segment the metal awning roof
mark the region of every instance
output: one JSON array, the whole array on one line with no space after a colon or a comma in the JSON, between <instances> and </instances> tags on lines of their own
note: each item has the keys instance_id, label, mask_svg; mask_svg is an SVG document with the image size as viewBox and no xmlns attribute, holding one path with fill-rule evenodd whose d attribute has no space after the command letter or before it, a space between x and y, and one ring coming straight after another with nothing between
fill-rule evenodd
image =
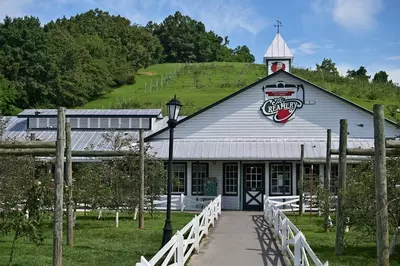
<instances>
[{"instance_id":1,"label":"metal awning roof","mask_svg":"<svg viewBox=\"0 0 400 266\"><path fill-rule=\"evenodd\" d=\"M322 159L326 157L326 140L282 139L268 139L264 140L174 140L174 160L300 160L300 146L304 143L305 159ZM152 148L152 152L156 153L157 158L168 159L169 145L169 140L167 140L149 142ZM354 139L348 141L348 148L372 148L374 144L372 139ZM337 149L339 145L339 140L332 140L332 148Z\"/></svg>"},{"instance_id":2,"label":"metal awning roof","mask_svg":"<svg viewBox=\"0 0 400 266\"><path fill-rule=\"evenodd\" d=\"M157 117L161 114L162 110L160 109L66 109L66 116L140 116L146 116ZM57 109L27 109L18 114L18 117L47 116L57 116Z\"/></svg>"}]
</instances>

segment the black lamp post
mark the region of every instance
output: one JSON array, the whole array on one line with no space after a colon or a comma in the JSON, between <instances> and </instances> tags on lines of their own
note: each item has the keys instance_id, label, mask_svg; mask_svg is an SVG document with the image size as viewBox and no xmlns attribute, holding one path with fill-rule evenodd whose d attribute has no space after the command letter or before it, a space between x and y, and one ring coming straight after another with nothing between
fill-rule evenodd
<instances>
[{"instance_id":1,"label":"black lamp post","mask_svg":"<svg viewBox=\"0 0 400 266\"><path fill-rule=\"evenodd\" d=\"M178 117L182 104L177 100L175 95L173 99L171 99L167 105L168 111L168 115L169 119L167 123L170 130L169 143L169 161L168 170L167 193L167 207L166 218L164 227L163 232L162 247L171 239L172 235L172 230L173 232L171 221L171 203L172 185L173 151L174 128L176 127L178 121Z\"/></svg>"}]
</instances>

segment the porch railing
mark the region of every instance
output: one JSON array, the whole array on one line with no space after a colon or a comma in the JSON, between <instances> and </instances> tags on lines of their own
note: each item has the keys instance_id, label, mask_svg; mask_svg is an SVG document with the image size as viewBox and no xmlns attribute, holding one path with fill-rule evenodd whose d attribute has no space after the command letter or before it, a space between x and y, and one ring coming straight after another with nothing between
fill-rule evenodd
<instances>
[{"instance_id":1,"label":"porch railing","mask_svg":"<svg viewBox=\"0 0 400 266\"><path fill-rule=\"evenodd\" d=\"M268 196L269 201L277 207L283 212L298 212L300 205L300 198L299 194L294 196ZM319 203L315 195L311 196L304 193L303 202L303 212L316 212L320 214L321 211L319 207ZM335 211L335 207L337 198L337 196L333 196L330 198L331 202L331 206L330 211Z\"/></svg>"},{"instance_id":2,"label":"porch railing","mask_svg":"<svg viewBox=\"0 0 400 266\"><path fill-rule=\"evenodd\" d=\"M273 228L273 234L274 238L279 239L281 246L281 252L289 257L295 266L302 266L304 265L309 266L311 261L311 265L322 266L328 266L328 262L322 263L318 257L315 254L307 242L305 237L301 231L293 224L283 212L283 210L278 208L276 201L272 200L267 196L264 196L264 218L268 225ZM291 202L286 204L292 204Z\"/></svg>"}]
</instances>

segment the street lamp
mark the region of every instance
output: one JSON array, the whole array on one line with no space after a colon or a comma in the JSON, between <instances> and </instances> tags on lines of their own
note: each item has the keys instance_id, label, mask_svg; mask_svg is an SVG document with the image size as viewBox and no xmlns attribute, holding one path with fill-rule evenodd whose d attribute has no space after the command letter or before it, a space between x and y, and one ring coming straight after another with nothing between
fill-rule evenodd
<instances>
[{"instance_id":1,"label":"street lamp","mask_svg":"<svg viewBox=\"0 0 400 266\"><path fill-rule=\"evenodd\" d=\"M182 104L177 100L175 95L173 99L170 100L167 104L168 111L168 115L169 119L167 123L170 130L169 143L169 163L168 170L167 193L167 205L166 218L164 227L163 232L162 247L171 239L172 235L172 230L173 232L171 221L171 203L172 185L173 151L174 128L175 128L178 122L178 117Z\"/></svg>"}]
</instances>

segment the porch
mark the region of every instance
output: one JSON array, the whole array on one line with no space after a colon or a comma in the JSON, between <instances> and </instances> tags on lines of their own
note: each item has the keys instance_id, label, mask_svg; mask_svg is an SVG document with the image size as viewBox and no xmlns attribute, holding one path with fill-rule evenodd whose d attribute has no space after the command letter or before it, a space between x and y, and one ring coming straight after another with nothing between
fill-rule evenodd
<instances>
[{"instance_id":1,"label":"porch","mask_svg":"<svg viewBox=\"0 0 400 266\"><path fill-rule=\"evenodd\" d=\"M175 181L173 187L173 191L176 197L183 195L188 199L192 200L191 204L195 204L196 201L201 201L217 195L222 195L222 209L227 210L243 210L262 211L263 195L284 197L298 195L298 190L300 166L300 161L175 161L173 165L173 173L175 177ZM324 164L305 164L304 170L305 176L305 183L311 186L315 186L323 181L324 173ZM337 164L332 164L332 184L337 176ZM177 209L183 205L176 205Z\"/></svg>"}]
</instances>

